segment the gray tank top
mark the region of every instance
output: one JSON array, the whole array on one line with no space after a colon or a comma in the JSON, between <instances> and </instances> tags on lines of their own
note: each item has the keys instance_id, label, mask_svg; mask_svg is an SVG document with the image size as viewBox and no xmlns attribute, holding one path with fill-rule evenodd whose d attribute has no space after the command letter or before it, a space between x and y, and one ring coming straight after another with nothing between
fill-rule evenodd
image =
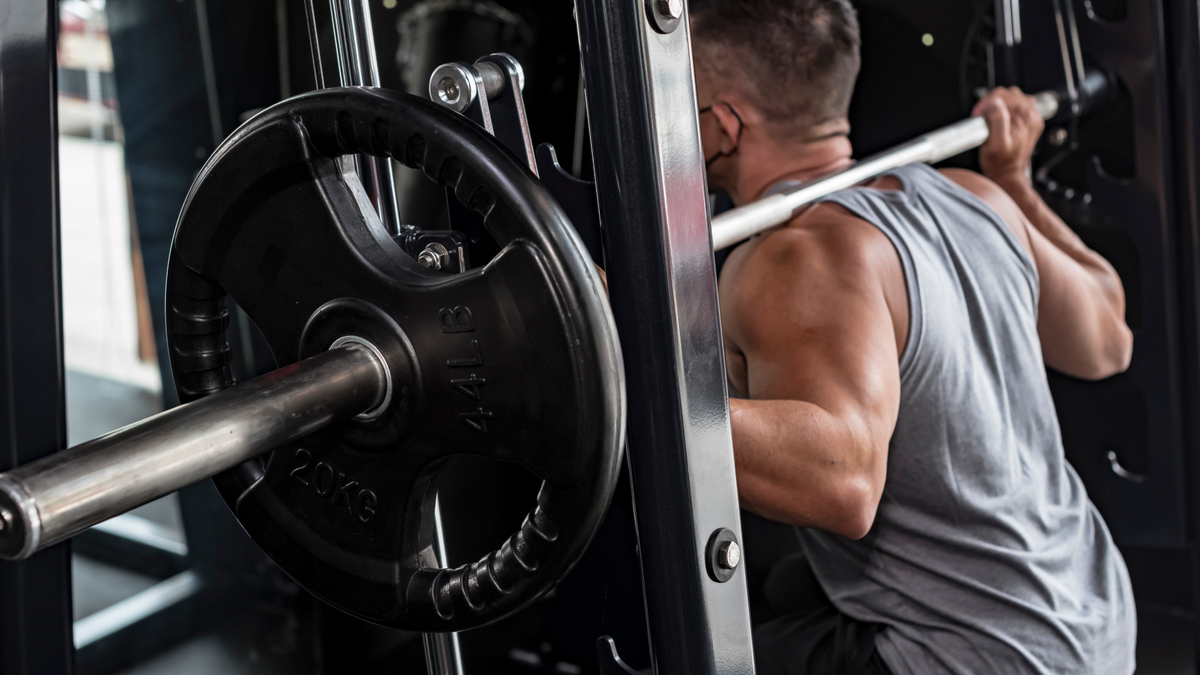
<instances>
[{"instance_id":1,"label":"gray tank top","mask_svg":"<svg viewBox=\"0 0 1200 675\"><path fill-rule=\"evenodd\" d=\"M885 625L875 643L882 658L896 675L1010 673L1126 675L1134 670L1135 612L1128 572L1106 526L1065 457L1036 327L1039 280L1025 248L986 203L925 165L911 165L895 171L903 190L851 189L828 198L880 229L892 241L903 265L910 307L910 329L900 362L901 394L898 422L890 444L886 482L874 524L868 535L857 542L818 530L802 529L798 533L816 576L836 607L851 618Z\"/></svg>"}]
</instances>

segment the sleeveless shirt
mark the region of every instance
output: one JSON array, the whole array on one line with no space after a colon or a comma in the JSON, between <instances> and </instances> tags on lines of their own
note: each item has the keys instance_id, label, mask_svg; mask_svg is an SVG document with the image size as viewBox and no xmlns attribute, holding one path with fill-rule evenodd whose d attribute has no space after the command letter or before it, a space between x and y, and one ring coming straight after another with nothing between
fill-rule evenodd
<instances>
[{"instance_id":1,"label":"sleeveless shirt","mask_svg":"<svg viewBox=\"0 0 1200 675\"><path fill-rule=\"evenodd\" d=\"M865 538L856 541L814 529L797 530L818 581L839 611L857 620L883 624L875 647L895 675L1010 673L1126 675L1134 670L1135 610L1128 572L1105 524L1065 456L1037 333L1038 278L1027 251L986 202L920 163L894 170L902 190L852 189L827 198L878 228L891 240L902 264L909 302L910 328L899 366L901 389L899 416L889 447L886 482L873 526Z\"/></svg>"}]
</instances>

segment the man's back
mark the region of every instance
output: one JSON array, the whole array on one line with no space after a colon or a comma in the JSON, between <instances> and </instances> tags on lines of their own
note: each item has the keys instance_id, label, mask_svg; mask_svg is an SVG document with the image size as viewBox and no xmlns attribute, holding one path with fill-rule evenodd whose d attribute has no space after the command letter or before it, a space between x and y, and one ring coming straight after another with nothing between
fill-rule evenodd
<instances>
[{"instance_id":1,"label":"man's back","mask_svg":"<svg viewBox=\"0 0 1200 675\"><path fill-rule=\"evenodd\" d=\"M860 188L830 199L881 230L892 241L903 268L908 299L908 332L899 361L900 407L887 459L887 479L871 531L857 541L811 528L799 531L812 567L837 609L855 619L886 625L875 641L881 657L895 673L957 672L1127 673L1133 671L1134 614L1127 572L1104 525L1066 461L1044 370L1037 326L1038 277L1025 246L985 202L925 166L909 166L897 172L904 189L889 191Z\"/></svg>"},{"instance_id":2,"label":"man's back","mask_svg":"<svg viewBox=\"0 0 1200 675\"><path fill-rule=\"evenodd\" d=\"M1107 533L1064 459L1042 366L1082 379L1101 380L1128 368L1134 339L1125 321L1125 291L1114 267L1084 243L1041 199L1031 181L1032 156L1045 125L1032 99L1013 87L989 92L973 111L986 119L989 134L979 153L981 173L947 174L978 200L920 167L903 172L930 184L907 194L870 193L860 218L835 203L818 205L732 251L721 274L719 292L727 376L740 396L729 401L740 505L756 515L822 532L806 535L813 561L838 606L814 593L781 594L805 603L754 629L757 672L770 675L887 673L881 653L901 671L1030 672L1132 669L1134 630L1127 575ZM781 182L814 180L852 165L848 106L860 63L858 22L851 0L698 0L689 5L701 141L709 189L725 191L736 205L752 203ZM907 261L872 216L901 222L915 217ZM791 578L813 578L802 559L797 566ZM874 187L901 188L890 176ZM850 611L889 623L855 620Z\"/></svg>"}]
</instances>

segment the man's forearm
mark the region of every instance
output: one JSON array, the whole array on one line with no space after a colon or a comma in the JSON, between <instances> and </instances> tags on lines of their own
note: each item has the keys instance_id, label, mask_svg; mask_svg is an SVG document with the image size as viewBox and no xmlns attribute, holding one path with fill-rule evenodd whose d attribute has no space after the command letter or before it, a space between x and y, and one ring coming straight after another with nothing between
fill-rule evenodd
<instances>
[{"instance_id":1,"label":"man's forearm","mask_svg":"<svg viewBox=\"0 0 1200 675\"><path fill-rule=\"evenodd\" d=\"M873 448L865 433L821 407L801 401L781 400L774 401L731 399L730 404L739 495L745 508L762 516L786 523L822 529L855 538L863 536L870 527L879 496L875 494L870 474L886 466L886 449Z\"/></svg>"},{"instance_id":2,"label":"man's forearm","mask_svg":"<svg viewBox=\"0 0 1200 675\"><path fill-rule=\"evenodd\" d=\"M1088 269L1106 276L1116 276L1115 271L1105 259L1086 245L1079 237L1045 202L1038 193L1026 175L1011 174L1005 177L992 178L1015 202L1032 225L1052 243L1065 253Z\"/></svg>"},{"instance_id":3,"label":"man's forearm","mask_svg":"<svg viewBox=\"0 0 1200 675\"><path fill-rule=\"evenodd\" d=\"M1121 279L1108 261L1087 246L1043 201L1026 176L1020 175L1007 179L995 180L1017 204L1036 233L1031 233L1030 250L1039 274L1041 290L1039 304L1038 327L1047 364L1065 373L1086 379L1101 379L1128 368L1132 353L1132 334L1125 322L1125 294Z\"/></svg>"}]
</instances>

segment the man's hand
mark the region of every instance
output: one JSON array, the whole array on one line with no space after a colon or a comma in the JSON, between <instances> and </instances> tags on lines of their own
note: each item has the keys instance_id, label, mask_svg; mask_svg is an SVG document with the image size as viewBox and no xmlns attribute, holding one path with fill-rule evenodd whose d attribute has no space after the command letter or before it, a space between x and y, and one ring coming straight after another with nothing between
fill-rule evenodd
<instances>
[{"instance_id":1,"label":"man's hand","mask_svg":"<svg viewBox=\"0 0 1200 675\"><path fill-rule=\"evenodd\" d=\"M1109 262L1092 250L1043 201L1033 185L1030 173L1032 152L1045 126L1031 98L1015 88L997 88L976 106L973 114L985 117L991 134L979 153L982 170L996 185L979 178L953 174L949 177L986 200L1028 247L1039 280L1038 327L1044 359L1049 367L1080 379L1101 379L1127 369L1132 355L1132 333L1124 321L1125 297L1121 280Z\"/></svg>"},{"instance_id":2,"label":"man's hand","mask_svg":"<svg viewBox=\"0 0 1200 675\"><path fill-rule=\"evenodd\" d=\"M995 89L976 105L972 115L985 117L990 133L988 140L980 149L980 162L983 174L1002 185L1016 178L1029 182L1032 153L1046 125L1034 106L1034 98L1025 94L1017 87Z\"/></svg>"}]
</instances>

